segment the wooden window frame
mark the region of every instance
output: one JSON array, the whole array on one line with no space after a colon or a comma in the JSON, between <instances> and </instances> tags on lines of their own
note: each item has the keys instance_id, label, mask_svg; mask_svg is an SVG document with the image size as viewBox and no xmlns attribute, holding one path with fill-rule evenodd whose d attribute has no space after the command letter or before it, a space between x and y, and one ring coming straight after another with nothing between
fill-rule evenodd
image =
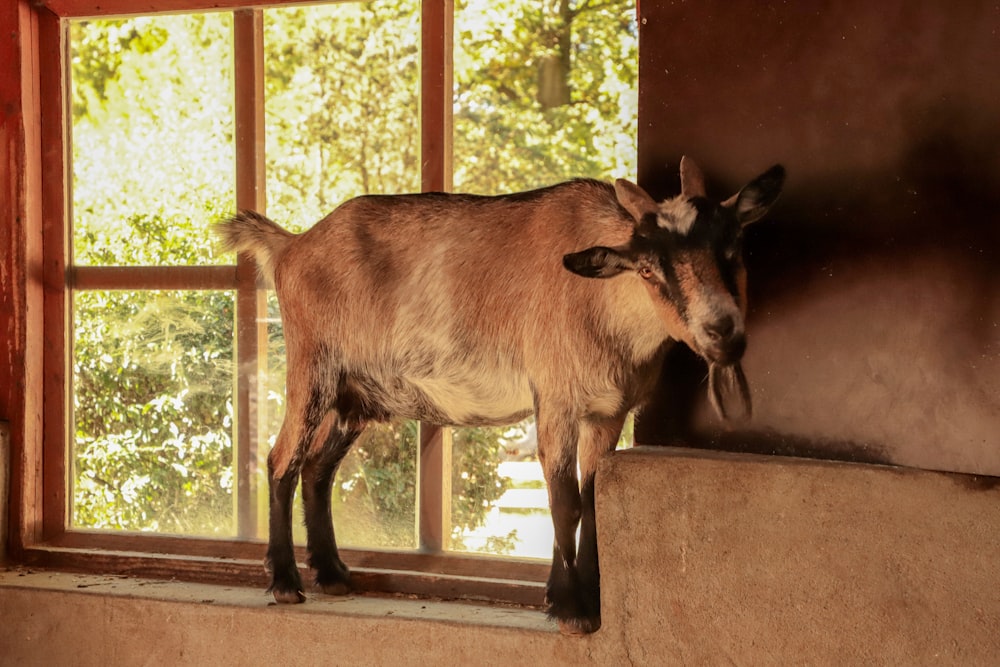
<instances>
[{"instance_id":1,"label":"wooden window frame","mask_svg":"<svg viewBox=\"0 0 1000 667\"><path fill-rule=\"evenodd\" d=\"M70 117L68 111L68 19L223 10L233 10L236 144L236 206L264 210L263 9L237 0L13 0L0 13L0 18L14 17L20 38L12 41L19 66L0 80L0 91L20 99L21 133L11 125L3 127L4 144L18 144L14 173L5 176L18 187L10 202L0 193L0 203L19 215L9 243L22 249L4 263L17 274L12 309L1 303L0 320L12 322L24 336L12 345L11 385L0 397L0 408L12 415L13 449L9 541L11 557L25 565L80 571L259 586L268 583L261 564L266 545L247 539L256 524L254 496L256 448L260 428L255 410L262 375L239 374L236 383L235 500L239 505L236 540L67 529L67 463L71 444L68 420L70 303L73 289L234 289L236 296L236 344L238 367L256 365L268 338L257 314L266 312L265 291L258 283L252 262L241 256L235 266L139 267L73 266L70 261ZM341 550L362 590L496 600L529 605L541 605L548 564L534 560L446 552L449 503L450 435L446 428L421 428L418 467L419 551ZM421 5L421 75L420 105L422 188L427 191L449 190L451 181L453 0L424 0ZM299 0L272 0L267 6L310 3ZM43 332L38 341L31 336L32 329ZM18 302L33 306L18 311Z\"/></svg>"}]
</instances>

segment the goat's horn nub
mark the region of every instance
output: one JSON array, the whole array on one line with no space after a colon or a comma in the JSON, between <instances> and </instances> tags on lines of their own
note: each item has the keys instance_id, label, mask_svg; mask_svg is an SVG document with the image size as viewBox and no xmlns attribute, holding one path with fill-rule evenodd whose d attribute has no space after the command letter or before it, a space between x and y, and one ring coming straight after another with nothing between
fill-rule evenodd
<instances>
[{"instance_id":1,"label":"goat's horn nub","mask_svg":"<svg viewBox=\"0 0 1000 667\"><path fill-rule=\"evenodd\" d=\"M680 162L680 168L681 194L686 197L706 197L705 177L699 166L692 160L685 155Z\"/></svg>"}]
</instances>

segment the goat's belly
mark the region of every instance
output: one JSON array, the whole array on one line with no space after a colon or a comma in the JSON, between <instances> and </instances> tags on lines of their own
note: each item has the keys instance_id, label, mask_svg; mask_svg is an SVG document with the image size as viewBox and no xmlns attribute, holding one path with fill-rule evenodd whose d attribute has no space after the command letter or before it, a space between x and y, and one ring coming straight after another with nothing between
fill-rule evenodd
<instances>
[{"instance_id":1,"label":"goat's belly","mask_svg":"<svg viewBox=\"0 0 1000 667\"><path fill-rule=\"evenodd\" d=\"M439 377L407 378L405 382L412 387L418 400L414 401L417 412L430 413L408 415L445 424L472 426L503 425L514 423L528 417L533 411L533 397L526 379L505 377L491 377L487 374L479 377Z\"/></svg>"}]
</instances>

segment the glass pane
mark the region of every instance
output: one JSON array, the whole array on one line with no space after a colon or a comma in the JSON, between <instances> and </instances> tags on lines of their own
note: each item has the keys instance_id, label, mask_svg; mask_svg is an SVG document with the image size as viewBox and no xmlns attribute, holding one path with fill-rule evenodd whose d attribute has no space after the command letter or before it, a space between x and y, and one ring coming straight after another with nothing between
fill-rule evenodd
<instances>
[{"instance_id":1,"label":"glass pane","mask_svg":"<svg viewBox=\"0 0 1000 667\"><path fill-rule=\"evenodd\" d=\"M415 549L418 545L416 521L416 474L418 445L418 422L401 421L393 424L372 424L365 431L343 461L334 480L332 498L332 512L337 544L343 548ZM297 521L293 526L293 538L297 544L305 545L307 537L304 525ZM294 503L294 516L303 517L301 495L297 491ZM262 466L261 489L267 489L266 464ZM267 525L261 528L260 536L267 539Z\"/></svg>"},{"instance_id":2,"label":"glass pane","mask_svg":"<svg viewBox=\"0 0 1000 667\"><path fill-rule=\"evenodd\" d=\"M452 524L450 549L454 550L546 559L552 556L553 531L544 479L537 457L537 440L534 420L530 419L511 427L453 429Z\"/></svg>"},{"instance_id":3,"label":"glass pane","mask_svg":"<svg viewBox=\"0 0 1000 667\"><path fill-rule=\"evenodd\" d=\"M419 2L415 0L378 0L371 2L340 3L320 6L275 8L265 11L267 206L272 218L296 231L310 226L345 200L362 194L413 192L420 188L419 79Z\"/></svg>"},{"instance_id":4,"label":"glass pane","mask_svg":"<svg viewBox=\"0 0 1000 667\"><path fill-rule=\"evenodd\" d=\"M511 0L502 4L487 0L457 0L455 28L454 189L485 194L519 191L579 177L635 177L637 117L637 33L635 0L590 3L540 3L534 0Z\"/></svg>"},{"instance_id":5,"label":"glass pane","mask_svg":"<svg viewBox=\"0 0 1000 667\"><path fill-rule=\"evenodd\" d=\"M342 463L334 483L333 514L338 543L344 546L413 549L418 546L416 527L416 476L419 439L417 421L401 421L393 424L371 424Z\"/></svg>"},{"instance_id":6,"label":"glass pane","mask_svg":"<svg viewBox=\"0 0 1000 667\"><path fill-rule=\"evenodd\" d=\"M272 8L265 11L265 59L268 215L293 231L306 229L347 199L361 194L406 192L419 190L419 3L415 0L381 0L361 3L341 3L311 7ZM416 468L418 441L416 422L401 422L391 425L371 425L342 464L334 483L333 510L337 539L340 546L403 548L416 548ZM279 312L273 294L269 302L269 337L266 422L269 445L273 446L284 410L285 357ZM296 527L296 542L305 543L304 529ZM266 537L266 524L258 532Z\"/></svg>"},{"instance_id":7,"label":"glass pane","mask_svg":"<svg viewBox=\"0 0 1000 667\"><path fill-rule=\"evenodd\" d=\"M450 550L547 559L551 557L554 535L545 482L537 454L537 431L533 417L514 426L501 428L453 428L452 528ZM617 450L634 446L634 418L631 414L626 421L617 445Z\"/></svg>"},{"instance_id":8,"label":"glass pane","mask_svg":"<svg viewBox=\"0 0 1000 667\"><path fill-rule=\"evenodd\" d=\"M74 263L88 265L183 265L231 262L231 258L217 255L207 226L233 209L235 199L233 122L232 21L230 12L70 22L72 110L73 237Z\"/></svg>"},{"instance_id":9,"label":"glass pane","mask_svg":"<svg viewBox=\"0 0 1000 667\"><path fill-rule=\"evenodd\" d=\"M168 292L146 291L87 291L74 294L72 490L71 526L78 527L200 535L234 535L232 423L234 297L229 291Z\"/></svg>"},{"instance_id":10,"label":"glass pane","mask_svg":"<svg viewBox=\"0 0 1000 667\"><path fill-rule=\"evenodd\" d=\"M500 4L484 0L459 0L456 4L455 32L454 189L489 194L529 189L577 177L635 177L637 118L637 31L634 1L618 1L573 7L572 3L542 3L520 0ZM537 459L534 425L532 420L510 428L454 430L453 520L452 549L550 558L553 535L543 477Z\"/></svg>"}]
</instances>

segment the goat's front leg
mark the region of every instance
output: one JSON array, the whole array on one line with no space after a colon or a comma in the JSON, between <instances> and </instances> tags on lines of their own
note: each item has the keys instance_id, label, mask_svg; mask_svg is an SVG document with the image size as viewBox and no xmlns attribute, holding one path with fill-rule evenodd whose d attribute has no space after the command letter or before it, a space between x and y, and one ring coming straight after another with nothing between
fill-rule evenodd
<instances>
[{"instance_id":1,"label":"goat's front leg","mask_svg":"<svg viewBox=\"0 0 1000 667\"><path fill-rule=\"evenodd\" d=\"M615 449L627 414L618 417L584 421L580 428L579 453L581 484L581 522L577 563L577 572L582 597L587 609L591 611L591 618L596 618L595 631L600 625L600 570L598 552L595 504L595 474L599 460Z\"/></svg>"},{"instance_id":2,"label":"goat's front leg","mask_svg":"<svg viewBox=\"0 0 1000 667\"><path fill-rule=\"evenodd\" d=\"M576 470L578 431L576 421L560 413L550 414L542 410L537 415L539 455L547 485L555 538L552 565L546 591L547 611L550 617L558 620L561 631L567 634L583 634L591 632L600 625L597 610L589 608L582 594L577 569L576 531L581 517L581 500Z\"/></svg>"}]
</instances>

